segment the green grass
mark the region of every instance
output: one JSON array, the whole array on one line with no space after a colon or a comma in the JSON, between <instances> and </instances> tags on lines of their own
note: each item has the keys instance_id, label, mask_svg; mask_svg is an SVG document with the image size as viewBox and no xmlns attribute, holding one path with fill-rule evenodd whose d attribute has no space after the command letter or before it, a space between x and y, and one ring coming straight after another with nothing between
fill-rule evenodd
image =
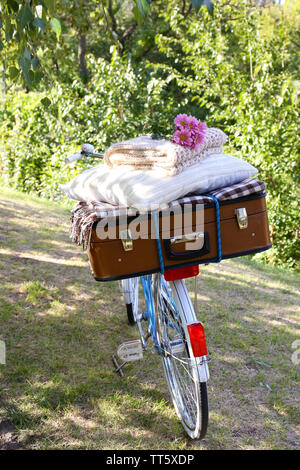
<instances>
[{"instance_id":1,"label":"green grass","mask_svg":"<svg viewBox=\"0 0 300 470\"><path fill-rule=\"evenodd\" d=\"M299 275L259 263L253 259L242 258L202 267L199 278L198 311L205 327L209 351L211 378L209 382L210 422L206 439L200 442L188 440L170 402L159 358L149 350L143 360L127 366L125 378L121 378L114 372L111 357L120 342L139 337L136 328L128 325L117 283L97 283L93 279L88 266L86 254L68 239L69 213L63 206L2 188L0 204L0 338L6 342L7 364L0 366L0 421L11 423L19 448L39 449L299 449L299 366L292 363L293 343L299 336L300 287ZM8 445L0 436L0 448ZM192 296L192 282L188 281Z\"/></svg>"}]
</instances>

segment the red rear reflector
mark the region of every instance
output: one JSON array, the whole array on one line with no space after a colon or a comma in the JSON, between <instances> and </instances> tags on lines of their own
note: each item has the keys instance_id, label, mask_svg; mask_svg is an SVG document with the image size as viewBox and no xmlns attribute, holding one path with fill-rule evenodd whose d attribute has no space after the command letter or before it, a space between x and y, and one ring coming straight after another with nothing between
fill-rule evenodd
<instances>
[{"instance_id":1,"label":"red rear reflector","mask_svg":"<svg viewBox=\"0 0 300 470\"><path fill-rule=\"evenodd\" d=\"M197 276L199 273L199 265L195 265L191 266L173 269L164 272L164 276L166 280L167 281L171 281Z\"/></svg>"},{"instance_id":2,"label":"red rear reflector","mask_svg":"<svg viewBox=\"0 0 300 470\"><path fill-rule=\"evenodd\" d=\"M194 356L197 357L206 356L207 354L206 342L205 337L203 325L199 322L197 323L191 324L187 326L190 339Z\"/></svg>"}]
</instances>

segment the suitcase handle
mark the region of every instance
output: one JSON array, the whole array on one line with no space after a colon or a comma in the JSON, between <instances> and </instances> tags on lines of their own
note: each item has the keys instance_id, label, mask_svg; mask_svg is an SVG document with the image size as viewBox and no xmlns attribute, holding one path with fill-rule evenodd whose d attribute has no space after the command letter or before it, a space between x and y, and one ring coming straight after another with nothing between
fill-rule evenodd
<instances>
[{"instance_id":1,"label":"suitcase handle","mask_svg":"<svg viewBox=\"0 0 300 470\"><path fill-rule=\"evenodd\" d=\"M167 258L171 260L186 260L191 259L202 256L210 252L209 237L209 233L205 231L204 236L204 242L202 248L197 250L193 250L182 252L174 252L172 249L172 243L178 243L186 241L192 241L187 236L184 240L184 236L180 238L175 239L165 239L163 240ZM191 234L191 238L192 236L194 234Z\"/></svg>"}]
</instances>

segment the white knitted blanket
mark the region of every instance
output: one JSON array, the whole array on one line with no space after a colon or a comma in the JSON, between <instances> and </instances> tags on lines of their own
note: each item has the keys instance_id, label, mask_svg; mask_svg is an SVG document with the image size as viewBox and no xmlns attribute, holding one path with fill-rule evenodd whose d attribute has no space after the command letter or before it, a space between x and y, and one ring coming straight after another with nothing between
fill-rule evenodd
<instances>
[{"instance_id":1,"label":"white knitted blanket","mask_svg":"<svg viewBox=\"0 0 300 470\"><path fill-rule=\"evenodd\" d=\"M179 173L188 167L195 164L209 155L222 153L222 146L226 143L227 137L224 132L216 128L208 128L205 135L205 141L197 149L191 149L171 142L165 139L155 140L148 136L143 136L114 144L105 152L104 161L108 166L113 167L124 165L137 169L163 169L168 176L173 176Z\"/></svg>"}]
</instances>

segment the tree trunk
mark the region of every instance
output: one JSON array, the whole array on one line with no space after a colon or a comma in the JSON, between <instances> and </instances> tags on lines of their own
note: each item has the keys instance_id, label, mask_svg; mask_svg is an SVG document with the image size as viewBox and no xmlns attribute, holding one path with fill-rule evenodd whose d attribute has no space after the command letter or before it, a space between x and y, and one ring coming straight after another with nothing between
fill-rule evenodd
<instances>
[{"instance_id":1,"label":"tree trunk","mask_svg":"<svg viewBox=\"0 0 300 470\"><path fill-rule=\"evenodd\" d=\"M80 30L78 33L78 51L79 69L80 75L83 81L87 82L89 77L87 67L85 55L86 55L86 37Z\"/></svg>"}]
</instances>

